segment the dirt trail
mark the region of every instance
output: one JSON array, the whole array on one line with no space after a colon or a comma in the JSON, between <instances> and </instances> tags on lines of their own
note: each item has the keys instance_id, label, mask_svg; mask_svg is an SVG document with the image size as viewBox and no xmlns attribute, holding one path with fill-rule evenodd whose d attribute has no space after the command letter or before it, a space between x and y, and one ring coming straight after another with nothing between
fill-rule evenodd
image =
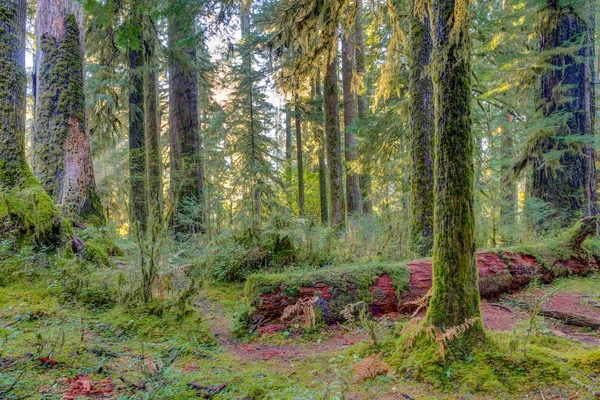
<instances>
[{"instance_id":1,"label":"dirt trail","mask_svg":"<svg viewBox=\"0 0 600 400\"><path fill-rule=\"evenodd\" d=\"M195 304L201 314L208 324L210 331L221 346L242 360L262 360L279 359L289 361L298 360L316 355L329 353L341 350L360 341L362 337L358 334L344 331L333 328L329 336L325 337L319 342L276 345L253 343L239 343L232 335L230 330L232 325L231 315L223 309L221 305L202 296Z\"/></svg>"}]
</instances>

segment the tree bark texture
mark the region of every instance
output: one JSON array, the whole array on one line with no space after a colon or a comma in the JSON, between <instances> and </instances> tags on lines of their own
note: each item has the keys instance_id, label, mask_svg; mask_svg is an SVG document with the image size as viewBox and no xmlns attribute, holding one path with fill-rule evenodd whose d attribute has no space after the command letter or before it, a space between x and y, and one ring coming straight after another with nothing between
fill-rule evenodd
<instances>
[{"instance_id":1,"label":"tree bark texture","mask_svg":"<svg viewBox=\"0 0 600 400\"><path fill-rule=\"evenodd\" d=\"M427 71L428 66L431 60L432 40L430 33L430 15L416 15L413 0L410 22L410 52L411 56L409 78L410 134L410 155L411 159L410 182L410 218L411 250L417 256L422 257L430 255L433 245L433 216L434 202L433 179L433 138L434 134L433 85L431 78Z\"/></svg>"},{"instance_id":2,"label":"tree bark texture","mask_svg":"<svg viewBox=\"0 0 600 400\"><path fill-rule=\"evenodd\" d=\"M83 43L83 11L81 3L72 0L39 0L37 4L36 23L37 52L35 62L36 91L35 108L35 125L33 137L33 172L42 186L61 209L63 215L101 225L106 223L103 207L96 190L90 147L89 132L86 125L85 104Z\"/></svg>"}]
</instances>

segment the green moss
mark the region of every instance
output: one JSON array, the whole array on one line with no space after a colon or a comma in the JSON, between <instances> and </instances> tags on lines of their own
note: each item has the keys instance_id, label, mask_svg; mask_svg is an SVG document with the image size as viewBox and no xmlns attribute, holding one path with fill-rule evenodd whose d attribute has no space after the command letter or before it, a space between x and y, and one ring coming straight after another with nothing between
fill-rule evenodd
<instances>
[{"instance_id":1,"label":"green moss","mask_svg":"<svg viewBox=\"0 0 600 400\"><path fill-rule=\"evenodd\" d=\"M80 31L75 15L67 15L65 22L66 35L59 41L47 34L42 35L40 42L43 54L38 74L39 82L33 152L33 171L42 186L56 203L60 204L63 215L70 218L80 218L95 225L102 225L106 223L101 202L94 187L91 159L80 161L70 161L81 163L78 179L73 183L66 180L67 160L70 152L87 151L80 138L71 138L76 135L82 135L87 140L85 133L85 107L84 100L83 59L80 50ZM70 146L78 146L83 148L70 149ZM79 130L75 135L71 130Z\"/></svg>"},{"instance_id":2,"label":"green moss","mask_svg":"<svg viewBox=\"0 0 600 400\"><path fill-rule=\"evenodd\" d=\"M589 375L577 365L586 362L593 366L597 360L597 351L590 351L578 343L547 335L535 335L527 346L524 356L521 333L492 332L487 334L486 346L477 348L469 353L448 352L445 361L440 354L439 345L426 338L424 334L417 339L413 347L406 346L406 337L401 337L391 359L391 364L399 369L400 373L408 375L421 382L425 382L445 391L458 391L463 394L472 393L484 393L488 395L514 394L523 392L545 390L549 386L556 388L573 388L572 376L583 382L589 382Z\"/></svg>"},{"instance_id":3,"label":"green moss","mask_svg":"<svg viewBox=\"0 0 600 400\"><path fill-rule=\"evenodd\" d=\"M10 221L18 229L21 236L31 236L35 245L56 247L66 242L72 233L72 229L66 220L62 219L59 211L52 200L35 179L29 172L29 177L24 182L24 186L15 188L7 192L0 192L0 218Z\"/></svg>"},{"instance_id":4,"label":"green moss","mask_svg":"<svg viewBox=\"0 0 600 400\"><path fill-rule=\"evenodd\" d=\"M96 244L88 242L89 243L85 243L85 246L83 255L84 259L95 264L99 267L105 266L108 267L114 266L108 255L106 251L101 247Z\"/></svg>"},{"instance_id":5,"label":"green moss","mask_svg":"<svg viewBox=\"0 0 600 400\"><path fill-rule=\"evenodd\" d=\"M346 305L360 301L365 301L368 305L372 300L372 295L369 290L379 276L386 274L390 276L397 293L401 292L409 282L409 270L405 265L394 263L375 263L364 265L352 265L314 270L303 270L295 272L272 274L256 274L249 276L246 282L245 291L247 297L253 306L259 306L262 295L278 292L291 299L295 298L300 288L309 286L317 282L327 285L328 290L332 297L326 301L326 307L330 317L337 317L339 313Z\"/></svg>"}]
</instances>

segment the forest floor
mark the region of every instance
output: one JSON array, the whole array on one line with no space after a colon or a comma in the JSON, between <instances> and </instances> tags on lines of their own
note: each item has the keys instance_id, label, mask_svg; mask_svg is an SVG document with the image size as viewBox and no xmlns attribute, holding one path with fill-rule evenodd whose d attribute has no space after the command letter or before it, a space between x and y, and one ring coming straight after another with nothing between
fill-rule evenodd
<instances>
[{"instance_id":1,"label":"forest floor","mask_svg":"<svg viewBox=\"0 0 600 400\"><path fill-rule=\"evenodd\" d=\"M240 285L210 285L204 288L195 303L202 320L177 321L170 316L142 316L119 307L101 310L69 306L59 301L53 288L17 284L0 290L0 386L7 399L28 398L68 399L83 398L112 399L177 399L200 398L227 399L501 399L582 399L595 398L594 388L578 379L554 384L540 382L510 393L486 393L466 391L451 385L443 386L417 382L407 375L384 376L357 382L352 365L369 353L369 335L359 326L335 326L324 329L300 329L253 336L237 341L231 333L234 316L242 302ZM600 277L593 276L585 278L561 279L551 285L532 288L500 299L496 303L482 302L483 320L486 328L506 336L516 334L517 330L570 340L579 349L589 351L598 347L598 333L590 329L569 326L556 319L535 317L534 312L519 307L519 301L541 308L581 314L600 319ZM405 321L408 317L395 315L377 322L376 334L385 348L394 348L397 321Z\"/></svg>"}]
</instances>

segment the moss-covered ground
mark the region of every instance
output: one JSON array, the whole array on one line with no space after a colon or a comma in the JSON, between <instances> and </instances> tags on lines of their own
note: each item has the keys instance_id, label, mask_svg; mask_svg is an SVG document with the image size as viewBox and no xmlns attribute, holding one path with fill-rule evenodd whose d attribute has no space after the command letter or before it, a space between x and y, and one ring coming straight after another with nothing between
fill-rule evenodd
<instances>
[{"instance_id":1,"label":"moss-covered ground","mask_svg":"<svg viewBox=\"0 0 600 400\"><path fill-rule=\"evenodd\" d=\"M158 317L143 309L120 304L118 291L107 296L101 285L88 281L88 291L65 286L64 269L74 260L67 255L45 255L23 248L17 252L5 247L0 254L0 270L21 271L0 283L0 390L2 399L33 398L63 399L71 393L85 394L75 385L77 376L106 391L95 398L136 399L192 399L204 393L187 386L191 381L205 387L227 384L213 399L520 399L588 399L599 388L600 358L597 341L586 342L559 335L538 319L524 319L511 330L500 332L487 330L487 343L474 353L449 352L443 361L438 345L421 337L410 347L406 343L410 330L419 324L403 316L376 322L377 348L372 343L366 327L354 324L317 329L294 327L271 335L234 337L232 330L236 316L248 302L244 295L244 285L204 282L194 305L197 313L182 319L170 312ZM108 283L132 260L118 252L113 252L100 236L89 230L86 234L111 260L110 265L86 264L88 278ZM592 277L560 279L553 285L535 290L581 294L597 298L600 291L600 278ZM355 364L376 352L392 369L394 375L356 381ZM182 273L174 286L184 288L189 280Z\"/></svg>"}]
</instances>

